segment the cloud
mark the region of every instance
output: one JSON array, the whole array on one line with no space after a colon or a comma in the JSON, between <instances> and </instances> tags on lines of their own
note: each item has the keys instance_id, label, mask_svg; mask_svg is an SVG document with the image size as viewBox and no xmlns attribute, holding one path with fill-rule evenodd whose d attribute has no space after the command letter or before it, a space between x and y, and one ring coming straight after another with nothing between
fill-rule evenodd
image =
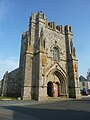
<instances>
[{"instance_id":1,"label":"cloud","mask_svg":"<svg viewBox=\"0 0 90 120\"><path fill-rule=\"evenodd\" d=\"M17 68L18 66L18 60L17 59L12 57L13 58L0 58L0 81L2 79L5 72L8 71L10 72L11 71Z\"/></svg>"}]
</instances>

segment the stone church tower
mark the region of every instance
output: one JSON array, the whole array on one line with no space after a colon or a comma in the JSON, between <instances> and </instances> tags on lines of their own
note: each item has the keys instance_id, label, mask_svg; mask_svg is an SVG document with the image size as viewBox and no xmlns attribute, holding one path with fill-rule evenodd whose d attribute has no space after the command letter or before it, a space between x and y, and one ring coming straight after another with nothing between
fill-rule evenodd
<instances>
[{"instance_id":1,"label":"stone church tower","mask_svg":"<svg viewBox=\"0 0 90 120\"><path fill-rule=\"evenodd\" d=\"M33 13L30 18L29 26L29 30L23 33L22 36L21 46L20 61L19 68L16 69L10 72L11 73L6 72L3 78L2 82L1 91L1 95L4 96L15 96L20 97L24 100L31 100L29 99L39 100L48 99L52 97L67 97L76 98L80 97L79 79L78 74L78 63L75 52L75 48L73 44L73 35L71 26L65 26L59 25L61 26L56 26L55 22L48 22L48 21L45 16L42 12L36 13L38 14Z\"/></svg>"},{"instance_id":2,"label":"stone church tower","mask_svg":"<svg viewBox=\"0 0 90 120\"><path fill-rule=\"evenodd\" d=\"M79 79L78 76L78 61L77 61L75 52L75 48L73 44L73 35L71 26L65 26L59 25L61 26L56 26L55 22L48 22L45 16L41 11L37 14L33 13L30 18L29 29L29 30L23 33L22 36L21 52L20 57L20 66L19 66L21 77L22 82L21 87L21 98L25 100L29 99L33 99L38 100L47 99L50 97L57 97L62 96L74 98L80 97Z\"/></svg>"}]
</instances>

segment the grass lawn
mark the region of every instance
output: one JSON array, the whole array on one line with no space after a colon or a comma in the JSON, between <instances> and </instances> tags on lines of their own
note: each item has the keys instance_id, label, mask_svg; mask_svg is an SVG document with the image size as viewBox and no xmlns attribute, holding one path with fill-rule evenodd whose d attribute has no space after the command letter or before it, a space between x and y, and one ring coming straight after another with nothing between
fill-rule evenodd
<instances>
[{"instance_id":1,"label":"grass lawn","mask_svg":"<svg viewBox=\"0 0 90 120\"><path fill-rule=\"evenodd\" d=\"M0 96L0 100L17 100L17 98L12 97L8 97Z\"/></svg>"}]
</instances>

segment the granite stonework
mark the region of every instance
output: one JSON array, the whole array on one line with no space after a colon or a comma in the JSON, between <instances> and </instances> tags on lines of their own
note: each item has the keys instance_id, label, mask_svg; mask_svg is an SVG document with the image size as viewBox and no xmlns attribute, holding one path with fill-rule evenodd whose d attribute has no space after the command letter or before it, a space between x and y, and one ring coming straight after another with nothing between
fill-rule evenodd
<instances>
[{"instance_id":1,"label":"granite stonework","mask_svg":"<svg viewBox=\"0 0 90 120\"><path fill-rule=\"evenodd\" d=\"M20 62L19 67L17 70L10 72L12 73L7 73L3 80L2 90L2 94L5 95L14 95L19 96L24 100L31 100L29 99L40 100L47 99L50 97L57 97L61 96L66 97L76 98L80 97L80 91L78 73L78 63L75 52L75 48L73 44L73 35L71 26L65 25L67 26L56 26L56 22L48 22L47 18L45 16L42 12L36 13L38 14L32 13L32 14L30 18L29 26L29 30L25 32L23 32L22 36L21 47ZM6 80L7 82L4 81Z\"/></svg>"},{"instance_id":2,"label":"granite stonework","mask_svg":"<svg viewBox=\"0 0 90 120\"><path fill-rule=\"evenodd\" d=\"M13 97L11 96L15 97L19 97L21 94L21 80L19 68L17 69L13 70L15 71L9 72L11 73L6 72L2 80L1 89L2 90L1 93L2 96L9 96Z\"/></svg>"}]
</instances>

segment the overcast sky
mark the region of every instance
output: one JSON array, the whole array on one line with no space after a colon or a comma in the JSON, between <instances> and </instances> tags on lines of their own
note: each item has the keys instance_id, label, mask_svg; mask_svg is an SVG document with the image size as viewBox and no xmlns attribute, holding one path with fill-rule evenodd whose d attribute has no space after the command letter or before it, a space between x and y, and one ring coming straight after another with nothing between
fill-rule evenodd
<instances>
[{"instance_id":1,"label":"overcast sky","mask_svg":"<svg viewBox=\"0 0 90 120\"><path fill-rule=\"evenodd\" d=\"M76 48L76 53L79 65L79 76L81 75L86 76L88 68L90 68L90 0L0 0L0 79L1 79L5 71L9 71L13 70L18 67L19 62L20 50L21 42L21 38L22 32L28 30L29 21L29 17L33 11L34 12L36 13L40 11L44 12L49 22L50 21L55 21L57 25L70 25L72 26L73 34L74 45Z\"/></svg>"}]
</instances>

